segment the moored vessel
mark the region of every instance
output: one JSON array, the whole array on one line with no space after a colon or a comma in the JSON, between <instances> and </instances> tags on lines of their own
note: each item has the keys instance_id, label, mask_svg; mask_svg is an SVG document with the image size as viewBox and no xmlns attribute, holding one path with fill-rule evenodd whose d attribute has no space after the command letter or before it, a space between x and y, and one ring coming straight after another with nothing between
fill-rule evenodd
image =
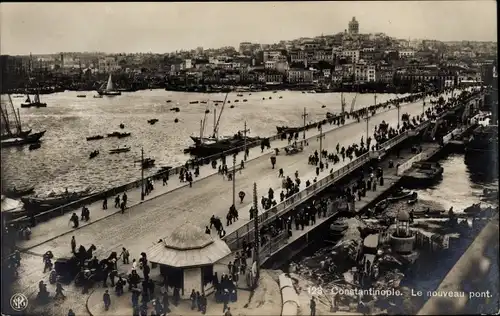
<instances>
[{"instance_id":1,"label":"moored vessel","mask_svg":"<svg viewBox=\"0 0 500 316\"><path fill-rule=\"evenodd\" d=\"M112 79L112 75L110 73L106 87L97 91L99 95L104 96L117 96L121 95L121 92L116 90L114 87Z\"/></svg>"}]
</instances>

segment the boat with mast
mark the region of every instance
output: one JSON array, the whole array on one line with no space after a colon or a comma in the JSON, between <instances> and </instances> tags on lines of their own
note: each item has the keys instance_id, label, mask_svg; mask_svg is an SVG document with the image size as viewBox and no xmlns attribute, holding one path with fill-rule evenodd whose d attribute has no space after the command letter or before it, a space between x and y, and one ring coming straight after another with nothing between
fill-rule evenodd
<instances>
[{"instance_id":1,"label":"boat with mast","mask_svg":"<svg viewBox=\"0 0 500 316\"><path fill-rule=\"evenodd\" d=\"M112 79L112 75L110 74L108 79L106 87L103 90L103 85L100 90L97 91L99 95L114 96L122 95L121 94L121 92L116 90L114 87L114 85Z\"/></svg>"},{"instance_id":2,"label":"boat with mast","mask_svg":"<svg viewBox=\"0 0 500 316\"><path fill-rule=\"evenodd\" d=\"M203 134L205 126L207 110L203 119L200 123L200 136L198 137L192 136L191 138L196 144L184 150L184 152L199 157L205 157L226 152L227 154L241 150L241 147L246 144L250 144L260 139L259 137L255 138L246 136L246 132L239 132L233 136L229 137L219 137L218 133L221 116L229 94L227 93L217 120L216 117L216 112L214 109L214 129L211 137L204 137Z\"/></svg>"},{"instance_id":3,"label":"boat with mast","mask_svg":"<svg viewBox=\"0 0 500 316\"><path fill-rule=\"evenodd\" d=\"M39 142L44 135L46 131L31 134L32 130L24 131L23 132L22 128L20 116L19 111L15 111L10 95L8 95L9 100L8 104L1 102L0 112L1 124L1 140L0 144L2 147L21 146L28 144L33 144Z\"/></svg>"},{"instance_id":4,"label":"boat with mast","mask_svg":"<svg viewBox=\"0 0 500 316\"><path fill-rule=\"evenodd\" d=\"M21 107L24 108L36 107L38 108L43 107L47 107L47 104L40 101L40 97L39 90L38 87L35 95L34 96L32 101L28 92L27 90L26 96L27 94L27 98L24 103L21 104Z\"/></svg>"}]
</instances>

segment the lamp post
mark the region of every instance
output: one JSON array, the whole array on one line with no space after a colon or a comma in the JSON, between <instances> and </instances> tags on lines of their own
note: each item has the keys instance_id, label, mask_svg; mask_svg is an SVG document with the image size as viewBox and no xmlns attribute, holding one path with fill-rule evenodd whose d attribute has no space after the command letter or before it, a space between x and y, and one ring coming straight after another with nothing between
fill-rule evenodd
<instances>
[{"instance_id":1,"label":"lamp post","mask_svg":"<svg viewBox=\"0 0 500 316\"><path fill-rule=\"evenodd\" d=\"M233 163L232 178L232 182L233 194L232 199L233 205L237 205L235 203L236 198L235 200L236 193L235 190L235 186L236 166L236 154L234 154L233 157Z\"/></svg>"},{"instance_id":2,"label":"lamp post","mask_svg":"<svg viewBox=\"0 0 500 316\"><path fill-rule=\"evenodd\" d=\"M144 200L145 193L144 190L144 151L142 147L141 150L141 200Z\"/></svg>"},{"instance_id":3,"label":"lamp post","mask_svg":"<svg viewBox=\"0 0 500 316\"><path fill-rule=\"evenodd\" d=\"M259 231L259 219L257 191L257 185L254 181L253 190L253 197L254 219L254 261L256 264L256 273L255 278L253 283L254 287L255 288L256 288L258 280L259 280L260 268L260 254Z\"/></svg>"},{"instance_id":4,"label":"lamp post","mask_svg":"<svg viewBox=\"0 0 500 316\"><path fill-rule=\"evenodd\" d=\"M306 113L306 109L304 106L304 111L302 115L303 119L303 139L305 142L306 136L306 117L309 115Z\"/></svg>"},{"instance_id":5,"label":"lamp post","mask_svg":"<svg viewBox=\"0 0 500 316\"><path fill-rule=\"evenodd\" d=\"M320 145L319 158L320 156L320 164L322 160L322 141L324 137L325 139L325 136L322 131L322 125L320 125L319 128L320 133L318 137L317 138L319 139Z\"/></svg>"},{"instance_id":6,"label":"lamp post","mask_svg":"<svg viewBox=\"0 0 500 316\"><path fill-rule=\"evenodd\" d=\"M244 125L244 131L243 129L244 135L244 159L246 162L247 158L247 143L246 145L247 137L247 132L251 132L249 131L251 130L247 129L247 124L245 120Z\"/></svg>"}]
</instances>

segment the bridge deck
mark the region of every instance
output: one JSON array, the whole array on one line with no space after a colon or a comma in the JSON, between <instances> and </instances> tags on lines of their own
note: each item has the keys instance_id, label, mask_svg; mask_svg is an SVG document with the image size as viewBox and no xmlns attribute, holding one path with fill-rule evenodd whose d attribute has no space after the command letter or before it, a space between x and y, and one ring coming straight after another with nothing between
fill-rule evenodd
<instances>
[{"instance_id":1,"label":"bridge deck","mask_svg":"<svg viewBox=\"0 0 500 316\"><path fill-rule=\"evenodd\" d=\"M88 247L91 243L97 246L96 256L101 257L125 247L129 249L132 258L138 258L140 253L168 234L177 227L187 221L202 227L208 224L210 216L214 214L224 220L228 209L232 202L232 183L217 176L210 176L194 182L192 188L184 187L134 206L126 210L125 214L118 214L107 217L99 221L95 221L98 212L113 212L113 201L109 201L109 211L100 211L101 202L91 208L92 223L75 230L69 228L67 215L54 219L33 228L33 239L20 245L23 249L30 248L30 253L43 254L50 249L56 257L70 256L70 239L73 234L78 244L82 244ZM240 212L240 221L225 229L228 234L250 218L246 210L250 207L253 182L257 183L259 195L267 195L268 188L273 188L277 195L281 190L281 179L277 177L279 168L283 168L286 175L292 176L295 171L299 172L303 188L307 179L312 180L315 175L315 167L307 164L308 156L315 150L319 150L319 141L313 138L304 152L289 156L281 155L277 157L276 169L272 170L268 154L248 162L244 170L236 175L236 192L243 191L247 193L244 203L236 205ZM343 126L328 134L323 141L323 148L332 152L337 143L348 145L359 141L362 136L366 139L366 122L362 122ZM36 288L36 283L43 278L41 263L34 261L32 265L22 265L20 286L26 288ZM391 110L379 113L369 120L369 129L372 133L374 126L384 121L395 127L397 123L397 111L394 107ZM422 113L422 101L402 106L402 111L414 115ZM348 162L329 166L336 171ZM179 180L170 178L170 185ZM131 200L136 200L132 194L128 194ZM327 172L325 169L320 177L325 176ZM156 187L161 187L161 183L157 183Z\"/></svg>"}]
</instances>

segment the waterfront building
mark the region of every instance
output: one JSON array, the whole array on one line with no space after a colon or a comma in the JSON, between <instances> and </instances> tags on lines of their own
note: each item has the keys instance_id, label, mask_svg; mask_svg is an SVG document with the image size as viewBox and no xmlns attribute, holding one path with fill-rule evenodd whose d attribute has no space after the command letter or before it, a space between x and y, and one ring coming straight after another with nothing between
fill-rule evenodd
<instances>
[{"instance_id":1,"label":"waterfront building","mask_svg":"<svg viewBox=\"0 0 500 316\"><path fill-rule=\"evenodd\" d=\"M303 69L290 69L287 73L287 79L289 83L312 83L313 81L313 75L312 71Z\"/></svg>"},{"instance_id":2,"label":"waterfront building","mask_svg":"<svg viewBox=\"0 0 500 316\"><path fill-rule=\"evenodd\" d=\"M202 229L186 221L186 223L180 226L160 242L148 249L146 253L149 261L153 264L159 265L161 275L168 279L168 285L179 288L180 292L182 298L189 298L192 289L201 293L205 293L213 288L212 282L214 273L213 268L214 264L225 257L232 253L225 242L218 238L214 238L210 235L205 233Z\"/></svg>"},{"instance_id":3,"label":"waterfront building","mask_svg":"<svg viewBox=\"0 0 500 316\"><path fill-rule=\"evenodd\" d=\"M359 22L353 17L351 21L348 24L348 33L354 35L360 34L359 33Z\"/></svg>"}]
</instances>

